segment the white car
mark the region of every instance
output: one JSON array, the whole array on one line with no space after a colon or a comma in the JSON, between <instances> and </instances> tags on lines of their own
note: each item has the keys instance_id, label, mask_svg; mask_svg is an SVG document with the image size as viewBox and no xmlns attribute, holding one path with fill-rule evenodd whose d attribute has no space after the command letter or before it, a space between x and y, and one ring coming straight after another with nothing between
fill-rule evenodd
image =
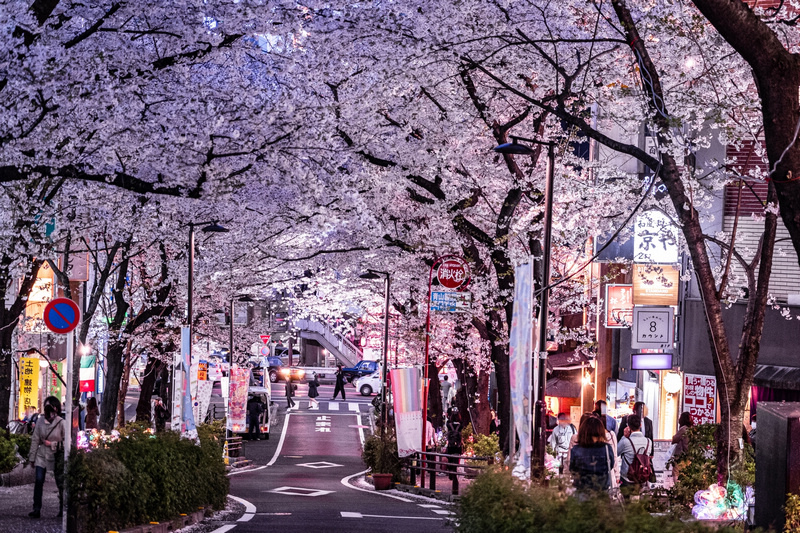
<instances>
[{"instance_id":1,"label":"white car","mask_svg":"<svg viewBox=\"0 0 800 533\"><path fill-rule=\"evenodd\" d=\"M364 396L368 396L374 393L380 393L382 387L381 374L380 370L373 373L356 379L353 382L357 391L358 391Z\"/></svg>"}]
</instances>

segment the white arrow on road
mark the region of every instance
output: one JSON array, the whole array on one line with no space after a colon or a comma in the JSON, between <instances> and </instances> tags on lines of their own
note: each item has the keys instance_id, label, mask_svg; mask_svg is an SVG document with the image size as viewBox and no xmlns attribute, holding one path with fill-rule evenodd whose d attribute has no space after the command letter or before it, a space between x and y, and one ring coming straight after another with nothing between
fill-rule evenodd
<instances>
[{"instance_id":1,"label":"white arrow on road","mask_svg":"<svg viewBox=\"0 0 800 533\"><path fill-rule=\"evenodd\" d=\"M369 514L364 514L356 512L346 512L342 511L340 515L344 518L380 518L403 519L409 519L432 520L441 520L441 518L433 517L402 516L373 515Z\"/></svg>"}]
</instances>

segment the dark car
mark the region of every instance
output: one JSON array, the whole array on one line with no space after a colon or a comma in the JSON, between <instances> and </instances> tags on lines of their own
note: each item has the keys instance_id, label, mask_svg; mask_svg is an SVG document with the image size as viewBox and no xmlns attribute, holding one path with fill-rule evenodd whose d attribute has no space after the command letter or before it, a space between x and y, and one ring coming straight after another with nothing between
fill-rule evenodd
<instances>
[{"instance_id":1,"label":"dark car","mask_svg":"<svg viewBox=\"0 0 800 533\"><path fill-rule=\"evenodd\" d=\"M379 367L378 361L374 361L362 360L353 367L343 368L342 372L348 382L352 383L354 379L371 374L377 371Z\"/></svg>"}]
</instances>

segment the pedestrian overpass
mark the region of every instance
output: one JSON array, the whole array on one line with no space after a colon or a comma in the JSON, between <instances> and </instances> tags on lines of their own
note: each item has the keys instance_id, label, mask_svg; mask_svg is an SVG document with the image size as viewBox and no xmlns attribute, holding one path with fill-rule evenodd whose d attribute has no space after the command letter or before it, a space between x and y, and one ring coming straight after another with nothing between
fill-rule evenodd
<instances>
[{"instance_id":1,"label":"pedestrian overpass","mask_svg":"<svg viewBox=\"0 0 800 533\"><path fill-rule=\"evenodd\" d=\"M300 338L314 341L323 347L340 362L345 366L350 367L354 366L363 359L363 354L362 350L345 337L336 331L327 323L309 319L302 319L294 322L294 327L298 330Z\"/></svg>"}]
</instances>

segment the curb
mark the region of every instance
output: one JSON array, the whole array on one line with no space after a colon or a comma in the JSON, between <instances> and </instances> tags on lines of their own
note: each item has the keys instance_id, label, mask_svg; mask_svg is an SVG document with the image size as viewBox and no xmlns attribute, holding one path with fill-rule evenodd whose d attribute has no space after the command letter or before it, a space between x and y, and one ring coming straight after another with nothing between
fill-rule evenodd
<instances>
[{"instance_id":1,"label":"curb","mask_svg":"<svg viewBox=\"0 0 800 533\"><path fill-rule=\"evenodd\" d=\"M186 514L182 514L178 517L169 521L159 522L152 522L148 524L122 530L113 533L165 533L177 531L185 527L201 523L205 519L206 512L210 512L210 509L201 508L193 513Z\"/></svg>"},{"instance_id":2,"label":"curb","mask_svg":"<svg viewBox=\"0 0 800 533\"><path fill-rule=\"evenodd\" d=\"M456 503L461 500L461 496L444 493L438 490L433 490L399 483L395 483L395 489L399 491L422 496L450 503Z\"/></svg>"}]
</instances>

